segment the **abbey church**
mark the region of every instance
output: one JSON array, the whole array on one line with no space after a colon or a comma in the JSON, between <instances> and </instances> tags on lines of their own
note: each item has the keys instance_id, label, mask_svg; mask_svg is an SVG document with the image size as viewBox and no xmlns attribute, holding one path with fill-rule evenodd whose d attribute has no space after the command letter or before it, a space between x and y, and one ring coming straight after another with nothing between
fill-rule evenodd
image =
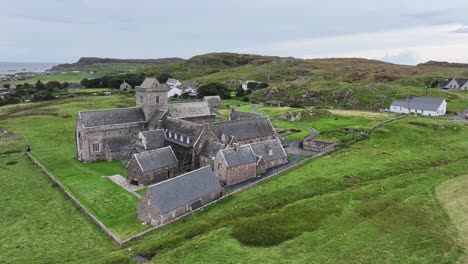
<instances>
[{"instance_id":1,"label":"abbey church","mask_svg":"<svg viewBox=\"0 0 468 264\"><path fill-rule=\"evenodd\" d=\"M207 166L211 167L218 175L223 175L221 184L231 184L255 177L269 168L287 163L287 156L268 117L233 110L229 121L217 119L211 112L208 100L180 103L168 103L168 88L160 83L154 78L146 78L142 84L136 87L136 107L104 110L84 111L78 113L75 130L77 159L83 162L112 161L128 158L128 177L132 184L148 185ZM124 157L124 149L132 149L130 157Z\"/></svg>"}]
</instances>

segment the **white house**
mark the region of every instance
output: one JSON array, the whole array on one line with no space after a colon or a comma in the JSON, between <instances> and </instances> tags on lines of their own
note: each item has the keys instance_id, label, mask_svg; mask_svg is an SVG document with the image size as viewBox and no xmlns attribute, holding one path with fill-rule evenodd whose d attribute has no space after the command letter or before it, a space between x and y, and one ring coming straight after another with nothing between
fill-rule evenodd
<instances>
[{"instance_id":1,"label":"white house","mask_svg":"<svg viewBox=\"0 0 468 264\"><path fill-rule=\"evenodd\" d=\"M449 79L451 78L447 78L442 81L440 88L445 89L451 89L468 90L468 79L455 78Z\"/></svg>"},{"instance_id":2,"label":"white house","mask_svg":"<svg viewBox=\"0 0 468 264\"><path fill-rule=\"evenodd\" d=\"M182 94L182 90L176 87L171 87L168 92L168 97L174 97L176 95L180 96Z\"/></svg>"},{"instance_id":3,"label":"white house","mask_svg":"<svg viewBox=\"0 0 468 264\"><path fill-rule=\"evenodd\" d=\"M446 114L446 108L447 104L444 99L436 98L432 98L414 97L413 99L405 101L394 101L391 105L389 111L397 113L409 114L418 114L428 116L440 116Z\"/></svg>"},{"instance_id":4,"label":"white house","mask_svg":"<svg viewBox=\"0 0 468 264\"><path fill-rule=\"evenodd\" d=\"M166 83L168 85L171 87L178 87L182 85L182 83L178 80L173 78L169 78Z\"/></svg>"}]
</instances>

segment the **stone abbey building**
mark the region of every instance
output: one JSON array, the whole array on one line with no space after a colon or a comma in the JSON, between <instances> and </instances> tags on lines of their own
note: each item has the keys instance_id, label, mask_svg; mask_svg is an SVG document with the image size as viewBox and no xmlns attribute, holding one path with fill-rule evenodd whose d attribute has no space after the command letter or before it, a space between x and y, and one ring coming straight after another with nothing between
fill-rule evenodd
<instances>
[{"instance_id":1,"label":"stone abbey building","mask_svg":"<svg viewBox=\"0 0 468 264\"><path fill-rule=\"evenodd\" d=\"M76 139L76 158L83 162L110 161L128 159L132 177L131 184L148 185L209 165L214 169L218 152L229 153L243 145L265 142L262 146L280 154L272 164L282 165L286 159L286 155L269 118L264 116L236 111L230 113L236 117L228 120L215 120L215 116L211 114L209 100L181 103L168 103L168 88L160 83L154 78L146 78L142 84L136 87L136 107L104 110L84 111L78 113L75 135ZM260 154L254 152L255 160L251 165L229 170L229 177L222 181L223 184L236 183L248 178L257 176L252 171L264 172L266 169L256 169L257 164L263 167L271 167L264 164L270 157L264 157ZM161 168L149 163L164 160L158 156L165 152L174 154L175 159L171 159L171 165L161 164ZM172 151L155 151L161 148L168 148ZM173 161L177 161L177 169L173 168ZM252 145L248 150L253 150L256 145ZM227 159L222 162L231 162L226 154ZM248 168L248 172L243 171L243 167ZM145 165L140 164L144 158ZM268 153L267 149L261 153Z\"/></svg>"}]
</instances>

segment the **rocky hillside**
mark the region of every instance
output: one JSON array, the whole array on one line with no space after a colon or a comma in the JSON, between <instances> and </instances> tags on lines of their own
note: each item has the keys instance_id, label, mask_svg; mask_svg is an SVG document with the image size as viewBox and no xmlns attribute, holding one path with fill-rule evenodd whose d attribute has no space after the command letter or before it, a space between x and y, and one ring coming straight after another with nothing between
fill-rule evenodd
<instances>
[{"instance_id":1,"label":"rocky hillside","mask_svg":"<svg viewBox=\"0 0 468 264\"><path fill-rule=\"evenodd\" d=\"M91 66L99 66L99 68L107 67L111 68L117 65L129 65L136 67L140 66L143 67L151 65L169 64L174 63L180 63L186 60L179 58L171 58L149 59L122 59L108 58L86 57L82 57L76 63L62 64L58 65L51 68L50 71L56 71L79 70L91 70L94 68Z\"/></svg>"}]
</instances>

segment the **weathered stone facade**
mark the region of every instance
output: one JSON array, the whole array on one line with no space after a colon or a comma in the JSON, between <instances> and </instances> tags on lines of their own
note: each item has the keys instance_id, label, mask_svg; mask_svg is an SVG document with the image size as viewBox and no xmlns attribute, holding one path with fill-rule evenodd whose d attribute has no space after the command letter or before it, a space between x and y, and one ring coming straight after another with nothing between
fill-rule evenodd
<instances>
[{"instance_id":1,"label":"weathered stone facade","mask_svg":"<svg viewBox=\"0 0 468 264\"><path fill-rule=\"evenodd\" d=\"M153 184L163 181L176 176L178 172L178 162L170 147L166 147L160 149L134 154L127 167L127 179L130 184L141 185L147 186Z\"/></svg>"},{"instance_id":2,"label":"weathered stone facade","mask_svg":"<svg viewBox=\"0 0 468 264\"><path fill-rule=\"evenodd\" d=\"M249 145L243 145L235 148L220 150L216 156L214 163L214 172L220 181L221 185L231 185L239 183L256 177L256 159Z\"/></svg>"}]
</instances>

